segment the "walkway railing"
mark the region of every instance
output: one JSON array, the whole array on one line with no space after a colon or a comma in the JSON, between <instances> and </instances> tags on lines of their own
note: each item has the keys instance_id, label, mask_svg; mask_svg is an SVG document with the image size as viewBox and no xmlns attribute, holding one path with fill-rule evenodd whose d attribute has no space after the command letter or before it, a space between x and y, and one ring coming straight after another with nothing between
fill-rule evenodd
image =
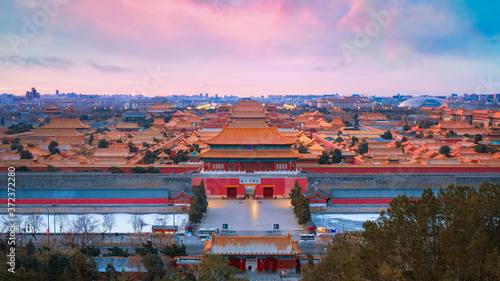
<instances>
[{"instance_id":1,"label":"walkway railing","mask_svg":"<svg viewBox=\"0 0 500 281\"><path fill-rule=\"evenodd\" d=\"M293 236L298 236L301 234L306 234L307 232L308 231L300 230L277 230L259 231L255 231L247 230L249 231L239 230L222 230L219 235L228 236L286 236L289 232Z\"/></svg>"},{"instance_id":2,"label":"walkway railing","mask_svg":"<svg viewBox=\"0 0 500 281\"><path fill-rule=\"evenodd\" d=\"M211 171L201 170L200 172L201 174L210 175L296 175L300 172L297 168L296 170L288 171L256 171L252 172L240 171Z\"/></svg>"}]
</instances>

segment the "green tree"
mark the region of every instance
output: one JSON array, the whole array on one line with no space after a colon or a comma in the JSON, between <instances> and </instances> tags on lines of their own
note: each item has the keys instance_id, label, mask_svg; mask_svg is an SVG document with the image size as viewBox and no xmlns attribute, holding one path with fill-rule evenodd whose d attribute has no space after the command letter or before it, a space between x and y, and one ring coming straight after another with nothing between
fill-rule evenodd
<instances>
[{"instance_id":1,"label":"green tree","mask_svg":"<svg viewBox=\"0 0 500 281\"><path fill-rule=\"evenodd\" d=\"M130 281L129 277L128 277L126 272L125 269L124 267L119 275L118 274L117 281Z\"/></svg>"},{"instance_id":2,"label":"green tree","mask_svg":"<svg viewBox=\"0 0 500 281\"><path fill-rule=\"evenodd\" d=\"M189 158L187 152L182 151L184 150L179 150L181 151L176 152L176 155L174 159L174 163L178 164L179 163L183 162L187 162Z\"/></svg>"},{"instance_id":3,"label":"green tree","mask_svg":"<svg viewBox=\"0 0 500 281\"><path fill-rule=\"evenodd\" d=\"M153 281L163 277L166 273L162 259L156 254L150 252L143 256L142 261L144 267L147 271L145 278L142 280Z\"/></svg>"},{"instance_id":4,"label":"green tree","mask_svg":"<svg viewBox=\"0 0 500 281\"><path fill-rule=\"evenodd\" d=\"M146 164L153 164L157 159L157 155L159 154L155 154L153 151L147 150L145 153L144 157L143 157L145 165Z\"/></svg>"},{"instance_id":5,"label":"green tree","mask_svg":"<svg viewBox=\"0 0 500 281\"><path fill-rule=\"evenodd\" d=\"M302 189L299 183L298 184L298 180L296 180L294 184L294 188L291 189L289 196L291 198L292 202L291 204L294 205L294 199L300 197L300 196L302 193Z\"/></svg>"},{"instance_id":6,"label":"green tree","mask_svg":"<svg viewBox=\"0 0 500 281\"><path fill-rule=\"evenodd\" d=\"M114 166L112 166L108 168L108 171L112 173L116 173L120 174L124 173L123 169L119 168L121 167Z\"/></svg>"},{"instance_id":7,"label":"green tree","mask_svg":"<svg viewBox=\"0 0 500 281\"><path fill-rule=\"evenodd\" d=\"M361 142L358 147L357 153L358 152L360 154L364 154L368 152L369 146L368 148L368 143L366 142Z\"/></svg>"},{"instance_id":8,"label":"green tree","mask_svg":"<svg viewBox=\"0 0 500 281\"><path fill-rule=\"evenodd\" d=\"M23 171L30 171L30 169L26 166L22 165L24 166L19 166L15 168L16 172Z\"/></svg>"},{"instance_id":9,"label":"green tree","mask_svg":"<svg viewBox=\"0 0 500 281\"><path fill-rule=\"evenodd\" d=\"M500 184L495 184L483 182L477 190L473 187L451 185L446 188L441 188L436 196L429 188L424 191L421 199L417 201L405 196L398 196L391 201L388 209L377 220L364 223L363 243L364 247L363 254L366 271L366 279L377 280L401 279L406 280L487 280L498 276L497 266L490 266L497 261L500 238L497 234L499 225L497 218L500 214L499 201Z\"/></svg>"},{"instance_id":10,"label":"green tree","mask_svg":"<svg viewBox=\"0 0 500 281\"><path fill-rule=\"evenodd\" d=\"M480 134L476 134L474 137L474 141L476 144L481 141L483 140L483 136Z\"/></svg>"},{"instance_id":11,"label":"green tree","mask_svg":"<svg viewBox=\"0 0 500 281\"><path fill-rule=\"evenodd\" d=\"M33 159L33 156L30 151L26 150L22 150L24 151L21 151L20 155L20 159Z\"/></svg>"},{"instance_id":12,"label":"green tree","mask_svg":"<svg viewBox=\"0 0 500 281\"><path fill-rule=\"evenodd\" d=\"M47 165L47 171L51 172L55 172L59 171L59 168L51 165Z\"/></svg>"},{"instance_id":13,"label":"green tree","mask_svg":"<svg viewBox=\"0 0 500 281\"><path fill-rule=\"evenodd\" d=\"M300 197L296 199L296 203L294 208L296 215L299 224L305 224L310 221L311 221L311 214L309 202L305 197L306 196L302 195Z\"/></svg>"},{"instance_id":14,"label":"green tree","mask_svg":"<svg viewBox=\"0 0 500 281\"><path fill-rule=\"evenodd\" d=\"M86 255L80 253L76 253L71 265L73 275L75 276L75 280L88 281L97 280L99 277L99 273L94 259Z\"/></svg>"},{"instance_id":15,"label":"green tree","mask_svg":"<svg viewBox=\"0 0 500 281\"><path fill-rule=\"evenodd\" d=\"M411 128L407 123L403 126L402 130L403 128L403 131L406 131L404 132L409 131L411 130Z\"/></svg>"},{"instance_id":16,"label":"green tree","mask_svg":"<svg viewBox=\"0 0 500 281\"><path fill-rule=\"evenodd\" d=\"M133 167L130 169L131 173L147 173L147 170L145 168L138 166L137 167Z\"/></svg>"},{"instance_id":17,"label":"green tree","mask_svg":"<svg viewBox=\"0 0 500 281\"><path fill-rule=\"evenodd\" d=\"M5 134L18 134L30 131L33 128L31 124L26 124L22 122L19 122L21 123L11 125L9 126L7 132L6 130Z\"/></svg>"},{"instance_id":18,"label":"green tree","mask_svg":"<svg viewBox=\"0 0 500 281\"><path fill-rule=\"evenodd\" d=\"M387 140L392 140L393 138L393 136L390 130L386 131L383 135L380 136L383 138Z\"/></svg>"},{"instance_id":19,"label":"green tree","mask_svg":"<svg viewBox=\"0 0 500 281\"><path fill-rule=\"evenodd\" d=\"M144 257L146 254L151 253L157 255L158 253L158 249L154 247L153 248L152 241L148 240L146 243L142 243L142 246L139 246L135 248L136 255L137 254L138 254Z\"/></svg>"},{"instance_id":20,"label":"green tree","mask_svg":"<svg viewBox=\"0 0 500 281\"><path fill-rule=\"evenodd\" d=\"M330 156L327 152L323 152L318 161L319 164L328 164L332 163L330 161Z\"/></svg>"},{"instance_id":21,"label":"green tree","mask_svg":"<svg viewBox=\"0 0 500 281\"><path fill-rule=\"evenodd\" d=\"M160 172L159 168L151 166L149 166L146 171L148 172L146 173L160 173Z\"/></svg>"},{"instance_id":22,"label":"green tree","mask_svg":"<svg viewBox=\"0 0 500 281\"><path fill-rule=\"evenodd\" d=\"M445 146L441 146L439 150L439 154L440 154L444 155L448 157L450 156L451 148L447 145L443 145Z\"/></svg>"},{"instance_id":23,"label":"green tree","mask_svg":"<svg viewBox=\"0 0 500 281\"><path fill-rule=\"evenodd\" d=\"M15 138L14 141L12 141L10 148L11 151L16 150L18 150L18 146L20 145L20 140L19 138Z\"/></svg>"},{"instance_id":24,"label":"green tree","mask_svg":"<svg viewBox=\"0 0 500 281\"><path fill-rule=\"evenodd\" d=\"M193 193L191 200L190 207L188 211L189 221L194 222L199 222L203 218L203 214L207 211L208 205L208 201L205 190L204 185L204 181L202 180L199 185L195 185L192 187Z\"/></svg>"},{"instance_id":25,"label":"green tree","mask_svg":"<svg viewBox=\"0 0 500 281\"><path fill-rule=\"evenodd\" d=\"M109 128L105 127L99 127L101 128L97 128L95 132L96 134L100 134L104 132L109 132L110 130Z\"/></svg>"},{"instance_id":26,"label":"green tree","mask_svg":"<svg viewBox=\"0 0 500 281\"><path fill-rule=\"evenodd\" d=\"M357 137L353 136L352 138L351 136L351 143L350 147L352 147L359 141Z\"/></svg>"},{"instance_id":27,"label":"green tree","mask_svg":"<svg viewBox=\"0 0 500 281\"><path fill-rule=\"evenodd\" d=\"M60 154L61 152L58 148L58 143L55 141L53 141L49 144L48 149L51 154Z\"/></svg>"},{"instance_id":28,"label":"green tree","mask_svg":"<svg viewBox=\"0 0 500 281\"><path fill-rule=\"evenodd\" d=\"M164 254L172 258L180 256L187 256L186 247L183 243L180 247L176 244L172 244L170 245L165 245L163 249L160 249L160 253Z\"/></svg>"},{"instance_id":29,"label":"green tree","mask_svg":"<svg viewBox=\"0 0 500 281\"><path fill-rule=\"evenodd\" d=\"M422 129L429 129L434 123L430 120L428 119L423 121L419 124L419 128Z\"/></svg>"},{"instance_id":30,"label":"green tree","mask_svg":"<svg viewBox=\"0 0 500 281\"><path fill-rule=\"evenodd\" d=\"M219 255L209 255L204 259L202 260L198 267L194 272L195 280L206 281L228 281L247 280L247 277L235 277L240 272L234 267L229 265L229 262L230 261Z\"/></svg>"},{"instance_id":31,"label":"green tree","mask_svg":"<svg viewBox=\"0 0 500 281\"><path fill-rule=\"evenodd\" d=\"M100 255L100 249L92 245L93 246L87 246L80 248L80 252L83 254L93 257L96 257Z\"/></svg>"},{"instance_id":32,"label":"green tree","mask_svg":"<svg viewBox=\"0 0 500 281\"><path fill-rule=\"evenodd\" d=\"M299 153L303 154L308 153L308 149L304 146L301 144L299 144L298 151Z\"/></svg>"},{"instance_id":33,"label":"green tree","mask_svg":"<svg viewBox=\"0 0 500 281\"><path fill-rule=\"evenodd\" d=\"M138 152L138 148L131 142L133 141L129 141L127 147L129 148L129 152L132 153L136 153Z\"/></svg>"},{"instance_id":34,"label":"green tree","mask_svg":"<svg viewBox=\"0 0 500 281\"><path fill-rule=\"evenodd\" d=\"M100 139L98 142L98 148L108 148L109 146L109 142L104 139Z\"/></svg>"},{"instance_id":35,"label":"green tree","mask_svg":"<svg viewBox=\"0 0 500 281\"><path fill-rule=\"evenodd\" d=\"M128 249L124 251L123 249L117 246L115 246L111 248L107 248L108 252L108 253L102 255L105 257L127 257L132 256L132 254L128 252Z\"/></svg>"},{"instance_id":36,"label":"green tree","mask_svg":"<svg viewBox=\"0 0 500 281\"><path fill-rule=\"evenodd\" d=\"M316 267L313 263L312 256L308 254L308 262L303 268L302 276L301 280L306 281L348 280L366 280L366 275L363 263L362 251L363 247L361 235L358 233L340 233L335 236L327 247L327 252Z\"/></svg>"},{"instance_id":37,"label":"green tree","mask_svg":"<svg viewBox=\"0 0 500 281\"><path fill-rule=\"evenodd\" d=\"M115 268L112 264L108 264L106 268L105 276L105 280L108 281L115 281L118 275L118 273Z\"/></svg>"},{"instance_id":38,"label":"green tree","mask_svg":"<svg viewBox=\"0 0 500 281\"><path fill-rule=\"evenodd\" d=\"M302 192L302 189L297 180L296 179L294 187L289 195L291 199L291 204L293 207L294 212L298 220L299 224L304 224L310 221L311 219L311 215L309 203L307 199L305 197Z\"/></svg>"},{"instance_id":39,"label":"green tree","mask_svg":"<svg viewBox=\"0 0 500 281\"><path fill-rule=\"evenodd\" d=\"M89 145L92 145L93 140L94 142L94 137L92 133L89 138Z\"/></svg>"},{"instance_id":40,"label":"green tree","mask_svg":"<svg viewBox=\"0 0 500 281\"><path fill-rule=\"evenodd\" d=\"M335 149L332 153L332 162L333 164L337 164L341 163L344 159L343 154L342 156L342 151L339 149Z\"/></svg>"},{"instance_id":41,"label":"green tree","mask_svg":"<svg viewBox=\"0 0 500 281\"><path fill-rule=\"evenodd\" d=\"M338 136L335 140L335 142L340 143L341 143L345 140L343 138L339 136L339 138Z\"/></svg>"},{"instance_id":42,"label":"green tree","mask_svg":"<svg viewBox=\"0 0 500 281\"><path fill-rule=\"evenodd\" d=\"M486 145L482 144L479 144L475 146L474 149L477 153L487 153L488 151L488 147Z\"/></svg>"}]
</instances>

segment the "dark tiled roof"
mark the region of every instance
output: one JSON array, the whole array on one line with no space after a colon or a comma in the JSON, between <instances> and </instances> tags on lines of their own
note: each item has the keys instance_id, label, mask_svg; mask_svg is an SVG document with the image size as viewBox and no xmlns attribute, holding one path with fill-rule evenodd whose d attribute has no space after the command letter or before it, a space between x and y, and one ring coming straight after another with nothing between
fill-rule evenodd
<instances>
[{"instance_id":1,"label":"dark tiled roof","mask_svg":"<svg viewBox=\"0 0 500 281\"><path fill-rule=\"evenodd\" d=\"M329 197L327 193L324 191L320 189L319 189L315 186L314 186L310 188L305 192L303 193L306 198L314 196L317 192L318 193L322 196L326 198L328 198Z\"/></svg>"},{"instance_id":2,"label":"dark tiled roof","mask_svg":"<svg viewBox=\"0 0 500 281\"><path fill-rule=\"evenodd\" d=\"M269 254L292 255L301 254L301 251L297 249L294 243L293 243L291 235L285 236L220 236L212 235L212 239L206 245L205 254L220 254L224 255L241 254L249 254L247 255L255 254L262 255Z\"/></svg>"}]
</instances>

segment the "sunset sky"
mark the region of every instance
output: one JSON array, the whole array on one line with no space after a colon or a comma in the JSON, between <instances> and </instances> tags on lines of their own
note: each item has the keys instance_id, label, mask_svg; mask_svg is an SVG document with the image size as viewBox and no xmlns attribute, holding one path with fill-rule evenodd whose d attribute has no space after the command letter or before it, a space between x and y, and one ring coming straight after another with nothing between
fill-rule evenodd
<instances>
[{"instance_id":1,"label":"sunset sky","mask_svg":"<svg viewBox=\"0 0 500 281\"><path fill-rule=\"evenodd\" d=\"M500 93L500 5L495 1L462 0L416 1L365 0L107 0L8 0L0 3L0 93L23 94L33 86L43 94L52 94L56 91L89 94L142 94L147 95L196 94L254 96L274 94L334 94L349 95L355 93L373 95L414 94L447 95L453 93Z\"/></svg>"}]
</instances>

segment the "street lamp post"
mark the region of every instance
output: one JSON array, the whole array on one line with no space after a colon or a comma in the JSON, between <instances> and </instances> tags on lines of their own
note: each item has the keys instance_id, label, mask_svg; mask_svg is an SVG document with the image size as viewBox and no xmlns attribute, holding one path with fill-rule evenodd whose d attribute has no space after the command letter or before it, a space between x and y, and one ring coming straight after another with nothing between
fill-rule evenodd
<instances>
[{"instance_id":1,"label":"street lamp post","mask_svg":"<svg viewBox=\"0 0 500 281\"><path fill-rule=\"evenodd\" d=\"M50 246L50 216L49 218L50 207L48 207L47 214L47 221L48 219L47 228L48 242Z\"/></svg>"},{"instance_id":2,"label":"street lamp post","mask_svg":"<svg viewBox=\"0 0 500 281\"><path fill-rule=\"evenodd\" d=\"M27 239L27 234L26 234L27 232L27 228L31 226L28 224L26 224L24 230L24 242L25 246L27 242L26 243Z\"/></svg>"}]
</instances>

